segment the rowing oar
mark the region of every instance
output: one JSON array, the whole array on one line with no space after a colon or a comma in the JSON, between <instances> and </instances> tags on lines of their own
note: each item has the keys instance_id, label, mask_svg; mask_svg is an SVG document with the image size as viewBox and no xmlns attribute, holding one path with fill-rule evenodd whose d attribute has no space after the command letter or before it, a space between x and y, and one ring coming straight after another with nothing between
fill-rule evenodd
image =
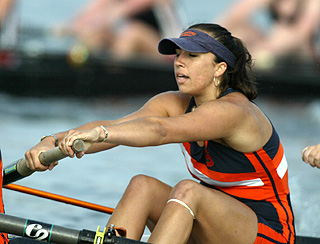
<instances>
[{"instance_id":1,"label":"rowing oar","mask_svg":"<svg viewBox=\"0 0 320 244\"><path fill-rule=\"evenodd\" d=\"M3 169L3 185L6 185L26 177L35 172L27 167L25 158L23 158L16 161L10 165ZM57 147L54 148L40 154L39 159L42 164L47 166L66 157L68 157ZM84 141L80 140L75 140L72 147L75 153L77 153L83 150L85 145Z\"/></svg>"},{"instance_id":2,"label":"rowing oar","mask_svg":"<svg viewBox=\"0 0 320 244\"><path fill-rule=\"evenodd\" d=\"M41 222L17 217L4 214L0 214L0 232L2 232L28 238L44 242L60 244L104 244L108 243L115 244L141 244L146 242L142 242L122 237L116 236L113 227L110 227L107 232L106 229L101 233L98 226L97 232L86 230L77 230Z\"/></svg>"},{"instance_id":3,"label":"rowing oar","mask_svg":"<svg viewBox=\"0 0 320 244\"><path fill-rule=\"evenodd\" d=\"M93 210L109 214L112 214L114 210L115 209L96 204L72 198L71 198L64 196L43 191L27 187L14 184L11 184L4 186L4 188L20 192L25 193L44 198L68 204Z\"/></svg>"}]
</instances>

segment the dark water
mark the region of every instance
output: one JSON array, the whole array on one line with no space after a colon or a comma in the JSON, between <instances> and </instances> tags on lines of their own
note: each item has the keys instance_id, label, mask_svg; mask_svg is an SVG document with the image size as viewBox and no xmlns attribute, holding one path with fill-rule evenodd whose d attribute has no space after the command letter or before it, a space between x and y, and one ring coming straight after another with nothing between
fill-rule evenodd
<instances>
[{"instance_id":1,"label":"dark water","mask_svg":"<svg viewBox=\"0 0 320 244\"><path fill-rule=\"evenodd\" d=\"M190 178L185 165L179 146L174 144L159 147L141 148L118 147L109 151L91 155L87 155L82 159L64 159L52 172L36 173L18 183L23 185L111 207L115 207L130 178L136 174L143 173L159 178L172 186L182 179ZM0 98L0 111L2 115L0 119L0 142L5 166L22 157L25 151L38 142L42 135L52 133L71 128L89 121L99 119L112 119L129 113L140 107L149 97L145 96L126 98L109 98L97 100L83 100L23 98L17 98L2 94ZM296 101L281 100L272 98L259 98L256 103L269 115L280 135L284 146L289 167L289 180L296 219L297 232L301 235L320 236L318 219L320 214L320 196L318 188L320 184L320 170L312 168L302 162L300 152L306 145L320 143L320 100ZM95 230L98 225L104 226L109 215L85 209L34 197L4 189L4 200L7 213L13 215L47 222L77 229L88 229Z\"/></svg>"}]
</instances>

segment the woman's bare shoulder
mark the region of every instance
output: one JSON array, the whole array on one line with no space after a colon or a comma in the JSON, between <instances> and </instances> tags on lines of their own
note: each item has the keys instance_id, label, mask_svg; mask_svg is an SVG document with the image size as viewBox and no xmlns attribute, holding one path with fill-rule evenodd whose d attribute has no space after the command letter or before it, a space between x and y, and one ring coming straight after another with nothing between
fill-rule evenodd
<instances>
[{"instance_id":1,"label":"woman's bare shoulder","mask_svg":"<svg viewBox=\"0 0 320 244\"><path fill-rule=\"evenodd\" d=\"M164 92L159 94L154 97L155 98L161 98L177 100L183 100L190 101L191 97L192 96L184 94L179 91L166 91L168 92Z\"/></svg>"},{"instance_id":2,"label":"woman's bare shoulder","mask_svg":"<svg viewBox=\"0 0 320 244\"><path fill-rule=\"evenodd\" d=\"M144 105L143 109L148 109L165 111L168 117L179 115L185 112L190 101L191 97L192 96L185 95L178 91L167 91L169 92L164 92L157 95L153 97Z\"/></svg>"}]
</instances>

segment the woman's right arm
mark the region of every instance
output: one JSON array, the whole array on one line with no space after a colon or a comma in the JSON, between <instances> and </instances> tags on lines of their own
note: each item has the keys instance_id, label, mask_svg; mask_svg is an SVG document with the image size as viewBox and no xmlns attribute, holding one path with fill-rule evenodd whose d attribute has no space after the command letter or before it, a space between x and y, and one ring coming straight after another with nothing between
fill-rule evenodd
<instances>
[{"instance_id":1,"label":"woman's right arm","mask_svg":"<svg viewBox=\"0 0 320 244\"><path fill-rule=\"evenodd\" d=\"M105 120L93 121L67 131L57 133L53 134L57 137L59 143L70 131L77 130L88 130L96 127L101 125L107 127L107 126L133 120L144 117L152 116L167 117L174 116L181 113L184 113L183 109L187 106L188 98L184 95L178 92L166 92L155 96L148 101L138 110L128 115L123 117L116 120ZM53 164L49 166L45 166L40 163L39 158L39 154L52 148L55 147L56 141L54 137L48 136L41 141L25 153L26 162L28 167L33 170L42 171L53 168L56 164ZM110 149L118 145L107 143L96 143L91 146L85 153L94 153ZM72 157L75 155L68 155Z\"/></svg>"}]
</instances>

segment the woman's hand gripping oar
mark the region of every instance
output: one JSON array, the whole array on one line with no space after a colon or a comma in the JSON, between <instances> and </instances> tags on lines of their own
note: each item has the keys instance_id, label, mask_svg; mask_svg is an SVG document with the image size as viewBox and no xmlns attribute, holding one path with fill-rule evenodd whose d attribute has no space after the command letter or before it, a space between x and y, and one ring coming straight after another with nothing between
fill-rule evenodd
<instances>
[{"instance_id":1,"label":"woman's hand gripping oar","mask_svg":"<svg viewBox=\"0 0 320 244\"><path fill-rule=\"evenodd\" d=\"M6 185L21 179L30 175L36 171L34 171L27 167L25 158L23 158L16 161L12 164L3 169L3 185ZM44 152L39 155L39 159L42 164L47 166L66 157L68 157L58 148L60 147L56 147L54 148ZM73 149L75 153L81 152L84 148L85 144L83 140L75 140L72 146L72 150Z\"/></svg>"}]
</instances>

